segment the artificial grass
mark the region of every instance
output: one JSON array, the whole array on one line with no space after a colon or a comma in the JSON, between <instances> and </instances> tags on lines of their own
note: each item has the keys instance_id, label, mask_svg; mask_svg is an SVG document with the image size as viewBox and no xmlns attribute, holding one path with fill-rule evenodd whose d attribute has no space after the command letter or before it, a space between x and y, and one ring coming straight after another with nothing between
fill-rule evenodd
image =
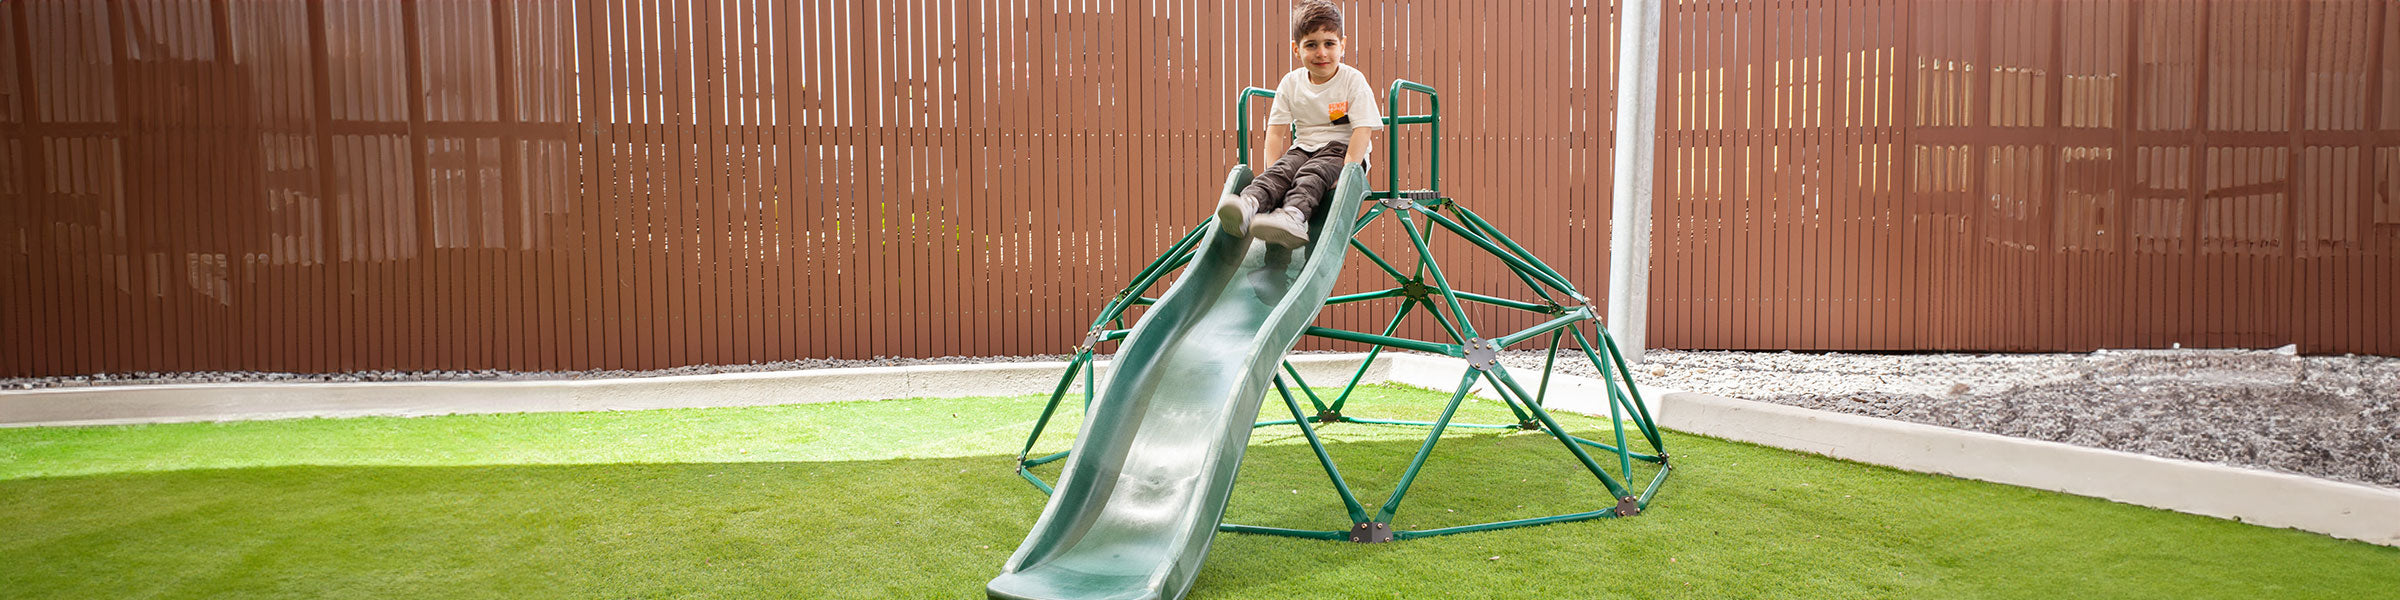
<instances>
[{"instance_id":1,"label":"artificial grass","mask_svg":"<svg viewBox=\"0 0 2400 600\"><path fill-rule=\"evenodd\" d=\"M0 430L0 583L9 598L168 597L673 597L976 598L1032 524L1045 499L1010 470L1042 397L894 401L746 408ZM1666 431L1678 469L1643 516L1366 545L1220 533L1193 598L1909 597L1998 598L2384 597L2400 587L2400 550L2021 488L1904 472ZM1402 529L1591 510L1606 505L1605 494L1553 439L1532 432L1452 431L1399 511ZM1227 518L1249 524L1324 529L1347 526L1338 502L1296 430L1284 426L1257 433ZM1323 428L1336 459L1370 508L1387 493L1424 430L1343 424ZM1361 388L1350 414L1424 419L1438 412L1444 394L1392 387ZM1515 419L1492 404L1470 404L1460 420L1501 424ZM1069 407L1040 450L1063 448L1076 427ZM1580 435L1613 441L1596 420L1560 415ZM1279 400L1269 399L1266 416L1289 418Z\"/></svg>"}]
</instances>

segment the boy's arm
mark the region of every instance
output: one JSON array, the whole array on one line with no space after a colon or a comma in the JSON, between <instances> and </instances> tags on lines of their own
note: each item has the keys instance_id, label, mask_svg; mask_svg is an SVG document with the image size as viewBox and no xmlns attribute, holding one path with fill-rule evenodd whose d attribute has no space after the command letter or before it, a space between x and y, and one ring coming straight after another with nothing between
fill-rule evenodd
<instances>
[{"instance_id":1,"label":"boy's arm","mask_svg":"<svg viewBox=\"0 0 2400 600\"><path fill-rule=\"evenodd\" d=\"M1265 142L1260 148L1261 154L1252 158L1252 173L1263 173L1265 168L1272 165L1273 161L1281 157L1289 148L1292 136L1290 125L1268 125Z\"/></svg>"},{"instance_id":2,"label":"boy's arm","mask_svg":"<svg viewBox=\"0 0 2400 600\"><path fill-rule=\"evenodd\" d=\"M1377 129L1364 126L1359 126L1352 129L1349 142L1342 161L1344 166L1361 160L1368 152Z\"/></svg>"}]
</instances>

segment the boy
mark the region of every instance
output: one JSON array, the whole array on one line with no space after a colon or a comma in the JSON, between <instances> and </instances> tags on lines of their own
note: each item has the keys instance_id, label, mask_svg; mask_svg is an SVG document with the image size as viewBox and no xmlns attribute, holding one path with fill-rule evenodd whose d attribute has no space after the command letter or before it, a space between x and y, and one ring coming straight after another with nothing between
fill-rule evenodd
<instances>
[{"instance_id":1,"label":"boy","mask_svg":"<svg viewBox=\"0 0 2400 600\"><path fill-rule=\"evenodd\" d=\"M1217 218L1224 232L1238 237L1248 235L1286 249L1307 243L1309 217L1337 182L1344 165L1365 162L1374 131L1385 127L1371 87L1363 73L1341 62L1344 57L1342 15L1328 0L1304 0L1296 5L1292 15L1293 55L1303 65L1280 80L1268 120L1267 138L1260 157L1281 155L1238 194L1223 196L1217 208Z\"/></svg>"}]
</instances>

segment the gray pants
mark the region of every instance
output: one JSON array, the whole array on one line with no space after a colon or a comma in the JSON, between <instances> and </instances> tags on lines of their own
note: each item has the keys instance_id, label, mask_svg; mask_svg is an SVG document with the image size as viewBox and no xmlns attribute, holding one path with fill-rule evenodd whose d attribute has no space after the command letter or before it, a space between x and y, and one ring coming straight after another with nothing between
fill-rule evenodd
<instances>
[{"instance_id":1,"label":"gray pants","mask_svg":"<svg viewBox=\"0 0 2400 600\"><path fill-rule=\"evenodd\" d=\"M1260 213L1270 212L1285 206L1297 207L1304 218L1313 217L1318 206L1336 184L1342 170L1342 160L1347 151L1347 143L1331 142L1313 152L1293 147L1257 176L1241 191L1242 195L1255 201Z\"/></svg>"}]
</instances>

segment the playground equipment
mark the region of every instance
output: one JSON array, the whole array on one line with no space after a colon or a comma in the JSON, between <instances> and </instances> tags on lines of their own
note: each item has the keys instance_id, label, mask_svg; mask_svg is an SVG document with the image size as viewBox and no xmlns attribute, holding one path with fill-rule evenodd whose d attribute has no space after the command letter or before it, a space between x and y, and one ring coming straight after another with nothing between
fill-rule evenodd
<instances>
[{"instance_id":1,"label":"playground equipment","mask_svg":"<svg viewBox=\"0 0 2400 600\"><path fill-rule=\"evenodd\" d=\"M1474 213L1441 194L1439 186L1439 94L1428 86L1400 79L1387 92L1386 190L1370 191L1363 168L1347 165L1330 201L1311 224L1311 243L1287 250L1224 234L1212 221L1201 223L1139 273L1095 318L1018 455L1017 473L1051 497L1038 522L986 591L994 598L1178 598L1188 591L1217 530L1368 543L1639 514L1672 470L1656 429L1607 330L1583 325L1598 321L1589 300L1560 274ZM1606 505L1593 511L1412 531L1393 530L1393 516L1445 431L1451 427L1546 431L1612 494ZM1304 530L1221 523L1251 430L1286 425L1299 427L1348 513L1346 530ZM1350 416L1342 409L1374 360L1387 346L1463 358L1468 367L1437 421L1423 422ZM1422 427L1430 430L1389 497L1372 513L1356 497L1316 432L1317 425L1335 423ZM1561 342L1572 335L1573 345L1604 376L1614 429L1614 445L1567 434L1543 406ZM1454 290L1429 248L1436 226L1500 259L1537 298L1521 300ZM1368 344L1367 361L1328 405L1283 358L1303 335ZM1309 325L1323 306L1401 298L1399 309L1381 335ZM1036 458L1029 455L1080 375L1084 380L1085 421L1072 449ZM1402 191L1398 173L1398 126L1430 124L1428 189ZM1356 231L1393 214L1419 258L1410 275L1354 238ZM1515 333L1484 338L1463 309L1462 300L1549 315L1549 320ZM1349 249L1357 250L1395 280L1394 288L1328 298ZM1478 382L1489 381L1494 395L1519 419L1514 424L1453 424L1450 420ZM1539 384L1529 392L1497 357L1498 351L1546 335L1549 352ZM1253 177L1247 166L1249 99L1275 93L1248 87L1236 98L1237 158L1222 191L1237 192ZM1451 337L1449 343L1394 337L1403 319L1420 306ZM1254 423L1270 383L1292 415L1291 419ZM1094 347L1123 339L1107 381L1095 383ZM1428 114L1404 115L1400 103L1404 91L1423 94L1431 105ZM1034 467L1065 460L1055 489L1032 471ZM1180 267L1184 274L1156 299L1141 294ZM1657 465L1646 487L1633 488L1635 461ZM1631 451L1626 429L1629 422L1650 452ZM1128 330L1124 314L1137 305L1151 308ZM1617 457L1615 476L1586 447ZM1305 414L1293 392L1296 387L1315 408Z\"/></svg>"}]
</instances>

